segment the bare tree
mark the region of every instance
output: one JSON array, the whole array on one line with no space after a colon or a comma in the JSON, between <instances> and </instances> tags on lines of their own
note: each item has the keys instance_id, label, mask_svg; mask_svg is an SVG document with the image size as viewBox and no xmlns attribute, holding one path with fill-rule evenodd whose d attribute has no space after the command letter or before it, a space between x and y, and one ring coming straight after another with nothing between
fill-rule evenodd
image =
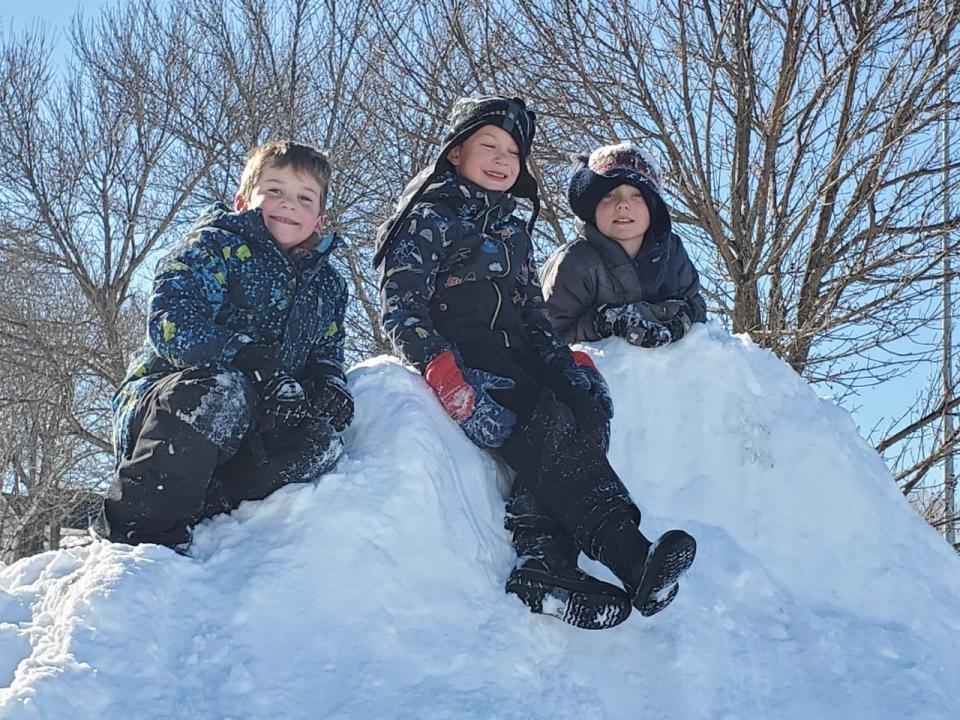
<instances>
[{"instance_id":1,"label":"bare tree","mask_svg":"<svg viewBox=\"0 0 960 720\"><path fill-rule=\"evenodd\" d=\"M11 271L0 298L0 414L5 490L18 489L17 519L46 516L39 487L84 487L81 468L109 466L110 398L143 331L143 304L151 261L188 230L201 204L231 200L247 151L269 137L291 137L327 148L335 166L328 224L348 242L335 257L351 286L348 360L390 350L379 326L378 277L370 266L376 227L388 217L404 184L435 157L447 110L458 95L478 93L520 95L538 112L538 137L530 165L541 187L542 211L535 239L544 255L573 235L565 194L569 154L620 139L645 141L662 150L677 225L702 268L713 313L845 400L934 359L940 309L935 301L943 252L956 252L958 217L939 218L936 182L945 166L933 142L934 125L958 104L941 90L960 58L945 51L956 32L958 7L938 14L935 0L815 3L756 0L597 3L592 0L373 0L171 0L139 0L73 23L73 59L63 72L50 71L50 38L39 29L0 37L0 263ZM934 441L937 424L951 403L931 392L878 438L905 491L918 491L957 437Z\"/></svg>"},{"instance_id":2,"label":"bare tree","mask_svg":"<svg viewBox=\"0 0 960 720\"><path fill-rule=\"evenodd\" d=\"M74 426L79 417L91 428L106 429L110 420L99 410L101 389L85 379L93 325L86 301L65 274L37 274L35 265L0 250L0 441L0 477L4 486L0 506L0 556L9 560L57 545L59 529L106 476L107 463L102 441L88 442L90 431Z\"/></svg>"},{"instance_id":3,"label":"bare tree","mask_svg":"<svg viewBox=\"0 0 960 720\"><path fill-rule=\"evenodd\" d=\"M943 235L957 229L960 218L939 218L938 181L944 166L931 136L937 122L958 103L942 101L943 85L960 60L943 52L957 31L958 7L938 15L939 3L891 0L872 3L774 3L763 0L740 0L721 4L674 0L643 6L627 2L607 4L569 0L520 0L523 18L511 47L536 47L518 67L529 70L528 96L563 128L567 143L584 147L629 137L661 148L671 183L671 198L681 232L695 248L706 277L712 306L735 332L744 332L782 357L810 381L827 384L838 399L910 371L933 356L937 344L916 339L918 327L934 331L940 313L936 305ZM946 251L957 252L956 238Z\"/></svg>"},{"instance_id":4,"label":"bare tree","mask_svg":"<svg viewBox=\"0 0 960 720\"><path fill-rule=\"evenodd\" d=\"M9 422L22 431L17 452L4 451L5 479L19 497L22 533L37 534L31 527L63 503L54 497L91 452L98 454L101 483L111 443L109 400L124 374L127 357L144 330L128 320L138 314L136 280L148 258L162 242L183 232L188 221L182 214L223 147L213 141L231 133L228 116L218 111L215 89L190 93L206 59L193 47L182 13L160 13L150 1L106 12L89 24L76 23L73 32L75 55L64 77L54 79L48 69L50 41L40 29L4 38L0 52L0 236L5 274L33 280L5 293L3 374ZM193 112L190 102L205 103L204 112Z\"/></svg>"}]
</instances>

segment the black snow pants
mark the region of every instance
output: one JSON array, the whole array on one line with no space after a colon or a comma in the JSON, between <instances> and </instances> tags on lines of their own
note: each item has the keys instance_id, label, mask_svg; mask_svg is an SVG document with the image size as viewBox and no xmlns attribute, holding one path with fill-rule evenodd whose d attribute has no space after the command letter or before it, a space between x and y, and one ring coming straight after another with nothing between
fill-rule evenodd
<instances>
[{"instance_id":1,"label":"black snow pants","mask_svg":"<svg viewBox=\"0 0 960 720\"><path fill-rule=\"evenodd\" d=\"M311 480L330 468L342 452L342 441L326 420L309 417L296 428L261 434L256 427L256 390L250 381L237 370L223 366L189 368L170 375L157 382L139 402L133 421L131 442L118 463L114 480L104 501L103 524L110 540L134 544L147 542L175 546L189 541L192 526L202 519L235 509L242 501L262 499L287 483Z\"/></svg>"},{"instance_id":2,"label":"black snow pants","mask_svg":"<svg viewBox=\"0 0 960 720\"><path fill-rule=\"evenodd\" d=\"M623 564L628 564L634 548L611 548L623 534L639 534L640 511L606 458L607 438L604 432L586 432L579 426L573 408L583 417L586 395L572 388L563 376L550 367L536 354L488 345L467 345L457 346L465 365L512 379L516 386L509 390L491 392L492 398L517 414L517 423L510 437L496 452L517 474L507 506L507 528L512 530L518 555L550 556L555 561L575 565L580 550L591 558L606 562L613 555L624 556ZM632 568L622 574L634 575Z\"/></svg>"}]
</instances>

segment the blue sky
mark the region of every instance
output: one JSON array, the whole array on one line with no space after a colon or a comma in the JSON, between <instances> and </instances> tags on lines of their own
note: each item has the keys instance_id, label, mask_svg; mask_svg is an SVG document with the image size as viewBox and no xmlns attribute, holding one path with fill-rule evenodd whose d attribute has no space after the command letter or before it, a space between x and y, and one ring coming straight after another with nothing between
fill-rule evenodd
<instances>
[{"instance_id":1,"label":"blue sky","mask_svg":"<svg viewBox=\"0 0 960 720\"><path fill-rule=\"evenodd\" d=\"M66 34L72 16L79 10L88 15L95 14L101 7L113 4L104 0L43 0L39 3L32 3L21 0L0 0L0 19L4 33L12 27L16 30L25 28L36 22L57 29L61 47L66 48Z\"/></svg>"}]
</instances>

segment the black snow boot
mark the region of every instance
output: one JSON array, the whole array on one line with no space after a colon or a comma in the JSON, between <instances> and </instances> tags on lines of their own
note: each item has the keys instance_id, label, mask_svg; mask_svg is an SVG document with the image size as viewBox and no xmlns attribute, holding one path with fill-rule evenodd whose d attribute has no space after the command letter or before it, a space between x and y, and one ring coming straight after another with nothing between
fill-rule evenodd
<instances>
[{"instance_id":1,"label":"black snow boot","mask_svg":"<svg viewBox=\"0 0 960 720\"><path fill-rule=\"evenodd\" d=\"M632 596L633 605L645 616L651 616L659 612L669 605L677 595L679 588L678 581L693 563L696 553L696 541L692 536L681 530L670 530L663 534L654 544L648 552L640 579Z\"/></svg>"},{"instance_id":2,"label":"black snow boot","mask_svg":"<svg viewBox=\"0 0 960 720\"><path fill-rule=\"evenodd\" d=\"M616 626L628 618L632 609L629 596L617 586L598 580L579 569L577 562L579 553L572 538L547 516L540 512L532 495L521 490L513 495L508 506L507 529L512 530L518 559L506 582L506 592L516 595L534 612L553 616L576 627L587 629L604 629Z\"/></svg>"},{"instance_id":3,"label":"black snow boot","mask_svg":"<svg viewBox=\"0 0 960 720\"><path fill-rule=\"evenodd\" d=\"M542 559L526 556L519 559L507 579L506 591L517 596L535 613L550 615L578 628L594 630L612 628L626 620L631 611L631 602L627 594L616 586L596 579L576 567L552 566Z\"/></svg>"},{"instance_id":4,"label":"black snow boot","mask_svg":"<svg viewBox=\"0 0 960 720\"><path fill-rule=\"evenodd\" d=\"M696 553L696 540L683 530L670 530L663 534L656 542L651 544L633 524L623 524L607 537L599 558L621 579L634 607L647 617L657 614L669 605L677 595L679 588L678 581L693 563Z\"/></svg>"}]
</instances>

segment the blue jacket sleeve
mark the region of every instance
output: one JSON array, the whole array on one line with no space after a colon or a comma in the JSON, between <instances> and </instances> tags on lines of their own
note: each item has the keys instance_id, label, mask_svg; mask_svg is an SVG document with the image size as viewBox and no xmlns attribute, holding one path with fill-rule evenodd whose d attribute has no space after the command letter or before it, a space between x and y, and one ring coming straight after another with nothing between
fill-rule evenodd
<instances>
[{"instance_id":1,"label":"blue jacket sleeve","mask_svg":"<svg viewBox=\"0 0 960 720\"><path fill-rule=\"evenodd\" d=\"M381 272L382 325L393 346L402 357L422 372L431 360L445 350L452 349L452 344L436 330L430 315L430 303L436 288L436 280L443 253L442 234L437 224L447 222L433 211L411 212L404 221L405 226L384 259ZM444 228L447 233L455 231L458 223L451 223Z\"/></svg>"},{"instance_id":2,"label":"blue jacket sleeve","mask_svg":"<svg viewBox=\"0 0 960 720\"><path fill-rule=\"evenodd\" d=\"M333 309L323 317L322 326L310 350L304 370L302 383L311 401L317 403L320 394L331 377L346 381L344 366L345 334L344 323L348 295L346 282L330 267L331 274L325 282L322 290L325 301Z\"/></svg>"},{"instance_id":3,"label":"blue jacket sleeve","mask_svg":"<svg viewBox=\"0 0 960 720\"><path fill-rule=\"evenodd\" d=\"M314 341L309 354L307 364L328 363L334 365L342 372L345 355L345 332L344 325L348 294L346 283L341 276L331 268L329 278L325 283L322 291L325 302L329 302L332 310L329 315L329 321L320 330L319 336Z\"/></svg>"},{"instance_id":4,"label":"blue jacket sleeve","mask_svg":"<svg viewBox=\"0 0 960 720\"><path fill-rule=\"evenodd\" d=\"M228 267L223 258L204 242L204 233L200 233L158 265L148 306L148 339L159 355L175 367L188 367L232 360L238 350L253 340L249 335L232 331L216 323L217 314L224 302L228 280Z\"/></svg>"}]
</instances>

